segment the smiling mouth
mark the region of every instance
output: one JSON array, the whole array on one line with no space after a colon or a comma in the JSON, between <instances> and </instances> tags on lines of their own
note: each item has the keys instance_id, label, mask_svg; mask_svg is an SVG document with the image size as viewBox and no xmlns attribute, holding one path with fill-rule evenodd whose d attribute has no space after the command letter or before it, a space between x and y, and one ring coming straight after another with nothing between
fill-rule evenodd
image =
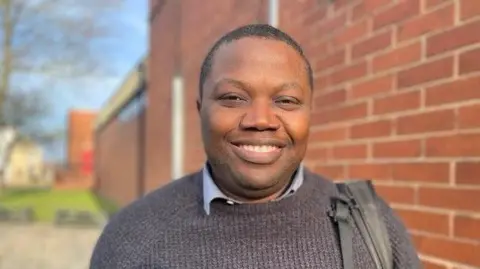
<instances>
[{"instance_id":1,"label":"smiling mouth","mask_svg":"<svg viewBox=\"0 0 480 269\"><path fill-rule=\"evenodd\" d=\"M258 145L240 144L236 144L238 145L233 144L237 147L242 149L243 150L251 152L264 153L277 152L281 150L281 147L280 147L273 145Z\"/></svg>"},{"instance_id":2,"label":"smiling mouth","mask_svg":"<svg viewBox=\"0 0 480 269\"><path fill-rule=\"evenodd\" d=\"M261 141L263 142L258 141L255 143L244 141L237 143L230 143L233 147L233 151L238 157L244 161L249 163L262 165L273 164L282 154L284 146L281 142L275 142Z\"/></svg>"}]
</instances>

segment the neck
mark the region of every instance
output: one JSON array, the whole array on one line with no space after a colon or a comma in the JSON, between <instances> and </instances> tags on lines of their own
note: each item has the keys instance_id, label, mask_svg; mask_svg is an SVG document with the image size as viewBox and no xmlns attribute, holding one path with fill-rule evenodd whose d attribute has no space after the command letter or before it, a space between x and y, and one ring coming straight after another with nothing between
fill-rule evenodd
<instances>
[{"instance_id":1,"label":"neck","mask_svg":"<svg viewBox=\"0 0 480 269\"><path fill-rule=\"evenodd\" d=\"M209 214L224 213L231 213L244 215L267 214L275 214L279 212L294 211L299 208L309 208L307 204L313 194L318 195L318 193L326 191L331 183L326 180L319 180L315 177L313 178L306 170L305 172L304 181L300 188L293 194L271 202L267 199L263 199L262 203L260 199L251 199L244 203L240 203L233 206L220 200L215 200L210 203L211 213ZM318 205L314 198L313 206L318 206Z\"/></svg>"},{"instance_id":2,"label":"neck","mask_svg":"<svg viewBox=\"0 0 480 269\"><path fill-rule=\"evenodd\" d=\"M295 176L298 174L299 168L295 169L295 170L292 174L288 176L288 179L282 180L279 182L286 182L282 187L275 191L275 189L278 189L278 186L273 186L269 189L259 190L252 190L248 193L236 193L231 191L221 183L223 182L217 179L223 175L214 172L208 161L206 166L209 173L213 181L217 187L225 196L230 198L239 203L249 203L254 204L270 202L276 200L286 193L287 190L289 190L295 180ZM303 176L303 170L300 176L304 177Z\"/></svg>"},{"instance_id":3,"label":"neck","mask_svg":"<svg viewBox=\"0 0 480 269\"><path fill-rule=\"evenodd\" d=\"M238 201L242 203L251 204L264 203L273 201L279 198L285 191L286 187L285 186L282 190L266 196L261 198L253 197L246 197L244 196L240 197L237 195L232 194L225 190L221 189L221 191L225 193L228 197L231 197Z\"/></svg>"}]
</instances>

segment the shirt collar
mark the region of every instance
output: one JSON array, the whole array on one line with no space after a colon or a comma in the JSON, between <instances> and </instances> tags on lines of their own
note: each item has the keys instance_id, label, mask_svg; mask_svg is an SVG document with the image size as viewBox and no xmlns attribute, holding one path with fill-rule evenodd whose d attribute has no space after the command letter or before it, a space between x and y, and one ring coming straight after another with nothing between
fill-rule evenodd
<instances>
[{"instance_id":1,"label":"shirt collar","mask_svg":"<svg viewBox=\"0 0 480 269\"><path fill-rule=\"evenodd\" d=\"M226 200L230 204L241 204L241 202L235 200L225 195L218 187L213 180L209 170L207 164L205 164L202 171L203 185L203 191L204 209L207 215L211 214L210 213L210 204L214 199L221 198ZM303 182L304 178L304 168L302 163L295 173L293 180L288 188L277 200L279 200L289 196L295 193L299 189Z\"/></svg>"}]
</instances>

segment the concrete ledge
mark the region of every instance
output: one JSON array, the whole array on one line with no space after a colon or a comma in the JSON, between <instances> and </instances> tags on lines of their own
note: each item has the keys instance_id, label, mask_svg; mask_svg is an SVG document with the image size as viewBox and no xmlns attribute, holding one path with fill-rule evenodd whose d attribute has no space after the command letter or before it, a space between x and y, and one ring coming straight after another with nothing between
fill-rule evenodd
<instances>
[{"instance_id":1,"label":"concrete ledge","mask_svg":"<svg viewBox=\"0 0 480 269\"><path fill-rule=\"evenodd\" d=\"M139 64L136 64L134 69L129 72L121 85L113 95L109 99L105 105L101 108L95 121L95 129L97 130L110 121L110 119L116 115L121 108L141 90L142 90L142 86L146 83L146 79L148 72L148 65L145 57L140 60Z\"/></svg>"}]
</instances>

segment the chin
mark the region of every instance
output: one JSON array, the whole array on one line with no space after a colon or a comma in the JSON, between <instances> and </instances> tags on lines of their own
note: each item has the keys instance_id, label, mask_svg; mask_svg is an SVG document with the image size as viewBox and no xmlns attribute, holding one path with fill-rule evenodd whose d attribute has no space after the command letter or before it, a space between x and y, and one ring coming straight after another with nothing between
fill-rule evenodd
<instances>
[{"instance_id":1,"label":"chin","mask_svg":"<svg viewBox=\"0 0 480 269\"><path fill-rule=\"evenodd\" d=\"M250 171L246 171L242 169L244 171L237 171L237 175L236 178L240 181L237 183L248 189L255 190L264 190L273 188L280 183L279 176L275 175L278 173L272 172L273 169L247 169Z\"/></svg>"}]
</instances>

